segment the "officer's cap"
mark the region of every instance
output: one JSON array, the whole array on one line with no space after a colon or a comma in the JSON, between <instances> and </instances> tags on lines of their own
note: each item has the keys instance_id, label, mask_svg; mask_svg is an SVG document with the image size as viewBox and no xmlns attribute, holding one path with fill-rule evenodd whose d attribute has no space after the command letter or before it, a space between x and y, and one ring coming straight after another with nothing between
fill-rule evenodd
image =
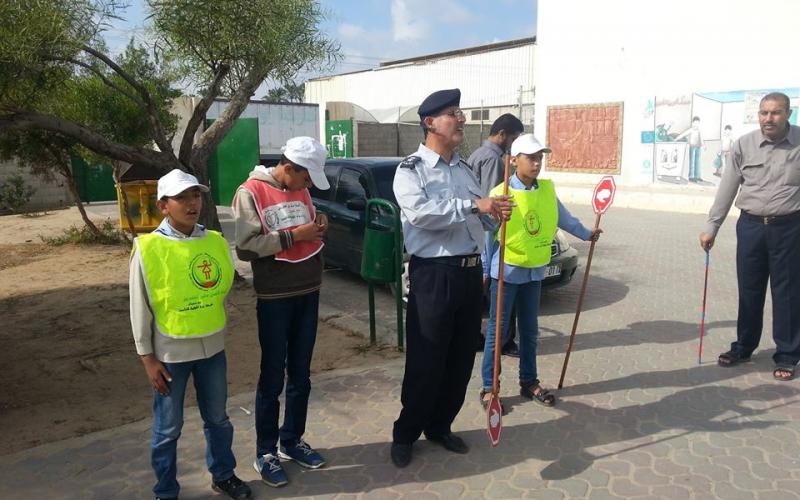
<instances>
[{"instance_id":1,"label":"officer's cap","mask_svg":"<svg viewBox=\"0 0 800 500\"><path fill-rule=\"evenodd\" d=\"M452 89L440 90L429 95L420 105L418 109L418 113L421 119L426 117L435 115L442 110L452 106L459 106L460 102L461 92L459 88Z\"/></svg>"}]
</instances>

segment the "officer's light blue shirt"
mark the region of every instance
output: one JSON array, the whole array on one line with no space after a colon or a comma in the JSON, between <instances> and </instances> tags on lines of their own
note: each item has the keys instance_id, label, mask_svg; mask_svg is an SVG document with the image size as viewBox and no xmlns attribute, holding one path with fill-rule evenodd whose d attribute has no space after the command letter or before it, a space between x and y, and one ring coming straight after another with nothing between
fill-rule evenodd
<instances>
[{"instance_id":1,"label":"officer's light blue shirt","mask_svg":"<svg viewBox=\"0 0 800 500\"><path fill-rule=\"evenodd\" d=\"M505 283L522 284L534 281L542 281L545 277L546 265L532 268L521 267L505 263L503 276ZM556 197L558 213L558 227L576 237L585 241L591 239L592 231L586 227L564 207ZM495 233L486 233L487 243L483 258L486 263L488 251L492 253L490 276L498 280L499 256L499 242L495 238ZM515 174L508 179L510 188L521 190L529 190ZM535 181L530 189L534 190L539 187Z\"/></svg>"},{"instance_id":2,"label":"officer's light blue shirt","mask_svg":"<svg viewBox=\"0 0 800 500\"><path fill-rule=\"evenodd\" d=\"M496 224L490 216L471 213L472 201L485 197L474 174L466 163L455 152L449 162L444 161L439 154L421 144L413 156L421 158L411 168L403 163L398 167L394 179L393 188L400 210L406 249L409 254L424 258L478 254L482 253L484 246L484 231L495 229Z\"/></svg>"}]
</instances>

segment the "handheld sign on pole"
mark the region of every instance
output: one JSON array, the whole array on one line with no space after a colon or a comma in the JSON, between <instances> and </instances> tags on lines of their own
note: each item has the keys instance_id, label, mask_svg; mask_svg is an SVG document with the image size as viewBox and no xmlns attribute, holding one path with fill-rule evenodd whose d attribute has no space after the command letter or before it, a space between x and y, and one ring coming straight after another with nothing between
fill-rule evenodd
<instances>
[{"instance_id":1,"label":"handheld sign on pole","mask_svg":"<svg viewBox=\"0 0 800 500\"><path fill-rule=\"evenodd\" d=\"M492 446L498 446L502 427L502 407L499 396L500 355L502 342L502 328L504 255L506 235L506 222L504 218L501 222L499 241L499 249L498 280L496 304L496 324L494 342L494 358L493 381L491 397L487 409L487 428ZM510 158L507 154L505 161L503 196L508 196L508 187L510 167Z\"/></svg>"},{"instance_id":2,"label":"handheld sign on pole","mask_svg":"<svg viewBox=\"0 0 800 500\"><path fill-rule=\"evenodd\" d=\"M487 408L487 426L488 432L492 446L496 446L499 444L502 427L502 408L499 397L492 397Z\"/></svg>"},{"instance_id":3,"label":"handheld sign on pole","mask_svg":"<svg viewBox=\"0 0 800 500\"><path fill-rule=\"evenodd\" d=\"M592 204L595 214L601 215L608 209L613 202L615 194L616 188L615 182L613 176L604 176L594 189Z\"/></svg>"},{"instance_id":4,"label":"handheld sign on pole","mask_svg":"<svg viewBox=\"0 0 800 500\"><path fill-rule=\"evenodd\" d=\"M604 176L594 189L592 202L592 206L596 216L594 230L599 229L600 221L602 215L610 206L613 202L616 189L614 178L611 176ZM588 281L591 264L596 242L593 238L591 243L582 285L580 291L573 324L558 386L559 390L562 388L571 351L573 346L574 338L576 332L586 288Z\"/></svg>"}]
</instances>

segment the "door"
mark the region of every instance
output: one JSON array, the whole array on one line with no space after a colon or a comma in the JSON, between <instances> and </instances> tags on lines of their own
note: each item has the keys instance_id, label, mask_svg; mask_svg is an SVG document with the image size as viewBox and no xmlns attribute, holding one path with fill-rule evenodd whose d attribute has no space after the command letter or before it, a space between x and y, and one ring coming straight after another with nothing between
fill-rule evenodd
<instances>
[{"instance_id":1,"label":"door","mask_svg":"<svg viewBox=\"0 0 800 500\"><path fill-rule=\"evenodd\" d=\"M333 258L351 272L360 273L361 257L364 229L364 207L368 196L366 174L360 170L349 167L343 167L340 173L331 210L328 214L330 222L328 239L336 249Z\"/></svg>"}]
</instances>

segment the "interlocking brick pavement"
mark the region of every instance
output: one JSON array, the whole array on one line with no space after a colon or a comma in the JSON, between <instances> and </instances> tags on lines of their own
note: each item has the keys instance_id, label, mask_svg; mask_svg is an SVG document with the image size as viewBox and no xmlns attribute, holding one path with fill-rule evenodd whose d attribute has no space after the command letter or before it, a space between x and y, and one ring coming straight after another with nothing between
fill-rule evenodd
<instances>
[{"instance_id":1,"label":"interlocking brick pavement","mask_svg":"<svg viewBox=\"0 0 800 500\"><path fill-rule=\"evenodd\" d=\"M517 360L504 357L504 401L508 409L500 445L491 449L485 429L486 421L477 400L479 354L465 404L453 428L472 446L469 455L454 455L423 439L414 445L414 459L407 469L394 469L388 456L392 422L398 416L402 359L367 368L336 371L314 377L306 439L330 461L327 468L311 471L286 463L291 485L274 490L260 483L252 466L255 436L252 417L253 394L242 394L229 398L229 412L235 428L235 452L240 464L236 472L253 486L256 498L537 498L694 498L800 498L800 388L797 381L783 383L772 380L771 314L766 314L762 347L750 362L734 368L719 368L714 361L734 337L736 313L733 220L727 221L712 252L706 337L702 365L697 363L697 342L704 260L696 239L705 219L699 215L612 208L603 218L604 234L597 246L588 291L564 387L554 408L545 408L516 395ZM149 419L137 423L0 457L0 498L148 498L152 480L148 457ZM583 269L569 286L546 292L542 300L539 375L547 387L557 385ZM202 425L196 409L189 409L179 448L179 473L183 498L219 498L209 490L210 477L205 469ZM353 311L339 311L327 300L327 312L366 332ZM587 206L572 206L572 211L589 224L594 218ZM391 318L391 301L384 300L381 313ZM584 260L588 245L577 241Z\"/></svg>"}]
</instances>

